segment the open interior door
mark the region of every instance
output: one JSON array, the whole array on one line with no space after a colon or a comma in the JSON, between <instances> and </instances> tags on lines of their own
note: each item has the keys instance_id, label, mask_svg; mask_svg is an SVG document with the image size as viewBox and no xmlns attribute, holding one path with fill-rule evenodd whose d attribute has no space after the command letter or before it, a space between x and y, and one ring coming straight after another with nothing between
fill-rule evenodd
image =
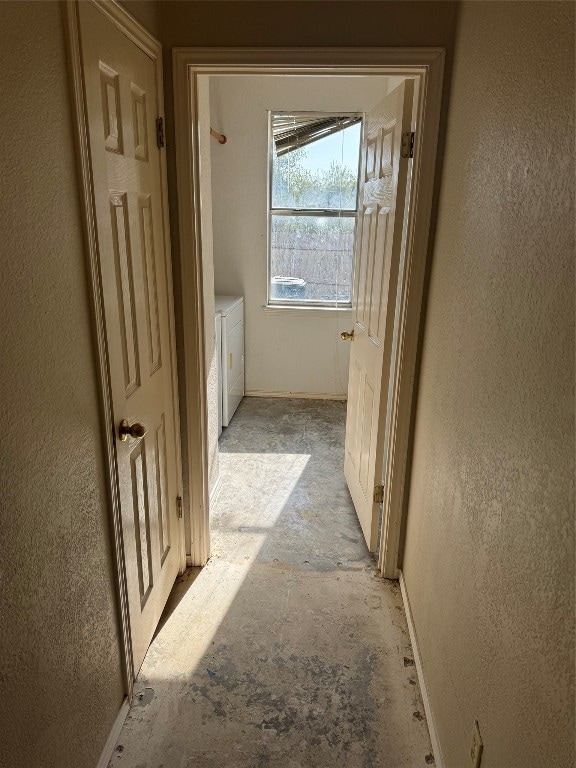
<instances>
[{"instance_id":1,"label":"open interior door","mask_svg":"<svg viewBox=\"0 0 576 768\"><path fill-rule=\"evenodd\" d=\"M352 341L350 360L345 451L345 476L369 551L377 549L386 420L386 409L399 267L404 251L404 221L409 173L411 126L414 83L406 79L366 116L362 150L355 263L355 279L353 305L353 334L342 334Z\"/></svg>"}]
</instances>

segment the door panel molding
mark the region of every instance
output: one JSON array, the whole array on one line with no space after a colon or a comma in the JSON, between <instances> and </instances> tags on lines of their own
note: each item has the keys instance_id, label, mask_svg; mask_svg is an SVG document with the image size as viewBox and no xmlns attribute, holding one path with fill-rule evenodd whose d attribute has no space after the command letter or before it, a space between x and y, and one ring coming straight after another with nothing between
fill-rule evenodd
<instances>
[{"instance_id":1,"label":"door panel molding","mask_svg":"<svg viewBox=\"0 0 576 768\"><path fill-rule=\"evenodd\" d=\"M73 123L82 215L88 270L88 279L98 383L106 476L111 523L125 694L122 712L132 700L134 685L133 660L120 501L120 491L115 439L112 427L114 423L109 357L105 328L103 291L97 228L95 194L91 160L82 56L78 0L65 0L62 4L73 114ZM174 404L174 447L176 463L177 491L181 495L182 485L180 433L176 366L174 309L168 217L166 158L161 152L160 163L164 247L166 255L165 263L168 304L170 348L167 362L170 366L171 392ZM132 16L113 0L88 0L94 6L155 63L155 88L160 118L164 110L161 46ZM122 139L111 134L110 151L122 151ZM181 570L185 568L183 537L180 530L180 553Z\"/></svg>"},{"instance_id":2,"label":"door panel molding","mask_svg":"<svg viewBox=\"0 0 576 768\"><path fill-rule=\"evenodd\" d=\"M348 392L349 413L353 411L356 401L362 409L362 423L347 422L344 473L352 499L368 548L372 552L378 549L383 486L382 479L384 463L389 388L394 329L393 321L397 294L397 279L400 264L405 258L403 231L410 191L409 178L411 161L401 156L401 136L411 131L414 114L414 80L410 78L404 80L365 115L358 208L364 213L357 224L362 247L356 250L356 269L360 274L358 290L353 299L355 332L350 353L350 368L359 367L365 380L364 388L358 388L354 378L350 377ZM352 460L354 451L358 451L357 464ZM384 215L384 224L379 226Z\"/></svg>"},{"instance_id":3,"label":"door panel molding","mask_svg":"<svg viewBox=\"0 0 576 768\"><path fill-rule=\"evenodd\" d=\"M203 304L202 249L203 236L200 213L200 198L198 77L211 74L267 74L402 75L414 78L415 88L413 128L415 139L410 198L402 235L406 245L406 256L394 311L396 327L394 334L382 481L385 488L379 565L382 575L389 578L398 578L400 534L406 507L405 484L423 286L427 257L436 163L436 154L441 105L445 52L443 48L174 48L173 65L175 112L175 138L183 313L186 402L188 434L188 469L191 485L191 504L187 538L192 541L188 554L188 564L203 565L210 555L209 504L206 449L207 443L206 381L204 352L205 322ZM381 158L374 157L374 167Z\"/></svg>"}]
</instances>

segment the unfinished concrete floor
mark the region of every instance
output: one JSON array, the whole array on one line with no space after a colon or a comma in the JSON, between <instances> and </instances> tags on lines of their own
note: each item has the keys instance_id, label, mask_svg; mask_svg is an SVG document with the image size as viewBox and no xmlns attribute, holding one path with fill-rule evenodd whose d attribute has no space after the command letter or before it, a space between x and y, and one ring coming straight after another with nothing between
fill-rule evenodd
<instances>
[{"instance_id":1,"label":"unfinished concrete floor","mask_svg":"<svg viewBox=\"0 0 576 768\"><path fill-rule=\"evenodd\" d=\"M381 580L368 553L343 478L345 404L340 402L245 398L221 439L221 489L212 513L212 556L205 568L192 570L179 579L136 683L136 697L110 763L111 768L395 768L431 765L433 758L398 584Z\"/></svg>"}]
</instances>

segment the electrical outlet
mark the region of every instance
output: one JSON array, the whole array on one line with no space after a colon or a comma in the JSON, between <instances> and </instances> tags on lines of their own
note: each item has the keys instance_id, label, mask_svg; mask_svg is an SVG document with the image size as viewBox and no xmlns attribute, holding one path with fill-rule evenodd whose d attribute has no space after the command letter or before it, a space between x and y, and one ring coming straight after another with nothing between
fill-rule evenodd
<instances>
[{"instance_id":1,"label":"electrical outlet","mask_svg":"<svg viewBox=\"0 0 576 768\"><path fill-rule=\"evenodd\" d=\"M479 768L481 763L483 748L483 742L480 733L478 721L475 719L470 751L471 764L472 768Z\"/></svg>"}]
</instances>

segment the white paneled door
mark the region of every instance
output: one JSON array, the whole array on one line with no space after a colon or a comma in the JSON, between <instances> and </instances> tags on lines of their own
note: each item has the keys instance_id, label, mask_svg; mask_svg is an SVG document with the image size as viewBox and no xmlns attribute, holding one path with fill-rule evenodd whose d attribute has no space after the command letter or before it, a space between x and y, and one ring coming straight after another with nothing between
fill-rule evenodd
<instances>
[{"instance_id":1,"label":"white paneled door","mask_svg":"<svg viewBox=\"0 0 576 768\"><path fill-rule=\"evenodd\" d=\"M155 61L118 29L99 9L87 2L78 3L85 93L96 215L96 224L113 410L116 451L134 675L140 667L181 564L177 495L176 416L171 339L169 256L166 252L163 207L162 167L156 137L156 118L159 113L156 79L158 75Z\"/></svg>"},{"instance_id":2,"label":"white paneled door","mask_svg":"<svg viewBox=\"0 0 576 768\"><path fill-rule=\"evenodd\" d=\"M393 341L399 268L404 250L404 222L407 185L411 161L401 155L402 134L410 136L413 98L413 80L406 80L373 109L366 117L362 150L353 307L353 333L351 343L345 453L345 476L369 551L377 549L380 503L379 491L382 481L390 364Z\"/></svg>"}]
</instances>

